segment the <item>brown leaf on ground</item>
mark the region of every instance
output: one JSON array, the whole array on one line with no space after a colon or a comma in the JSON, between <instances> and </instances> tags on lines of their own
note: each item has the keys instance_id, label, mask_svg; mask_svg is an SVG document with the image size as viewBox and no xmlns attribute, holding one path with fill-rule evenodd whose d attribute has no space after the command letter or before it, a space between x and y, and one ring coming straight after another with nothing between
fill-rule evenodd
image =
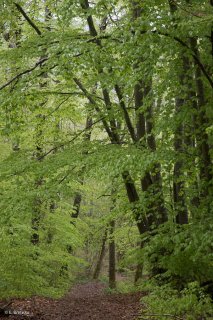
<instances>
[{"instance_id":1,"label":"brown leaf on ground","mask_svg":"<svg viewBox=\"0 0 213 320\"><path fill-rule=\"evenodd\" d=\"M91 282L84 284L79 284L73 287L71 291L61 299L56 300L48 298L35 297L28 299L18 299L14 300L10 307L10 310L29 312L29 315L9 315L8 320L123 320L136 320L139 314L141 293L115 294L106 294L104 284L97 282ZM0 320L7 319L4 317L0 316Z\"/></svg>"}]
</instances>

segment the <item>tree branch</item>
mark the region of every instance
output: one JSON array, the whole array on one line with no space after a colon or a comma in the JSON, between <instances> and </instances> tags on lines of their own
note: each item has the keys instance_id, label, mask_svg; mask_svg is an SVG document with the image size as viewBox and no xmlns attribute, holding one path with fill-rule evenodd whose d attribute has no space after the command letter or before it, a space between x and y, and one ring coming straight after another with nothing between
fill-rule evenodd
<instances>
[{"instance_id":1,"label":"tree branch","mask_svg":"<svg viewBox=\"0 0 213 320\"><path fill-rule=\"evenodd\" d=\"M14 2L14 4L19 12L20 12L27 21L36 32L39 35L43 34L42 33L39 29L35 24L29 17L23 9L19 4Z\"/></svg>"},{"instance_id":2,"label":"tree branch","mask_svg":"<svg viewBox=\"0 0 213 320\"><path fill-rule=\"evenodd\" d=\"M37 159L38 161L42 160L48 155L54 151L67 145L73 142L80 136L84 133L91 129L91 127L100 122L103 121L103 118L101 118L91 124L90 127L87 127L82 130L75 135L72 139L64 143L60 144L59 145L52 148Z\"/></svg>"},{"instance_id":3,"label":"tree branch","mask_svg":"<svg viewBox=\"0 0 213 320\"><path fill-rule=\"evenodd\" d=\"M48 59L49 58L45 57L41 59L33 66L33 67L22 72L18 74L11 79L6 83L0 87L0 91L1 90L10 85L10 84L24 75L29 73L36 69L37 67L42 65L42 64L48 60Z\"/></svg>"},{"instance_id":4,"label":"tree branch","mask_svg":"<svg viewBox=\"0 0 213 320\"><path fill-rule=\"evenodd\" d=\"M90 14L87 18L87 22L89 27L90 34L93 38L86 41L89 42L94 42L100 45L100 40L101 38L105 38L109 37L105 35L99 38L94 23L93 19L91 15ZM195 52L191 52L196 64L198 65L213 89L213 81L206 70L203 64L197 56ZM32 20L29 17L18 3L14 3L17 8L31 26L36 32L39 35L43 34L42 33ZM190 51L192 51L190 47L182 40L178 37L170 35L170 34L157 31L152 31L152 33L156 33L156 34L168 37L176 41ZM87 10L89 9L89 4L88 0L82 0L81 5L82 9ZM143 34L147 33L147 31L142 31ZM0 89L1 91L1 86Z\"/></svg>"},{"instance_id":5,"label":"tree branch","mask_svg":"<svg viewBox=\"0 0 213 320\"><path fill-rule=\"evenodd\" d=\"M173 36L168 33L161 32L157 31L153 31L152 33L168 37L174 40L190 51L192 56L193 57L195 62L200 68L203 73L203 74L206 78L210 84L213 89L213 81L206 70L203 64L200 60L199 58L193 50L189 47L187 43L186 43L178 37L177 36ZM142 33L147 33L147 31L143 31Z\"/></svg>"},{"instance_id":6,"label":"tree branch","mask_svg":"<svg viewBox=\"0 0 213 320\"><path fill-rule=\"evenodd\" d=\"M42 91L38 93L41 93L39 94L55 95L71 95L69 96L76 95L81 95L85 96L85 94L81 92L67 92L51 91ZM92 93L90 93L90 96L98 99L103 101L103 98Z\"/></svg>"},{"instance_id":7,"label":"tree branch","mask_svg":"<svg viewBox=\"0 0 213 320\"><path fill-rule=\"evenodd\" d=\"M60 108L62 104L63 104L70 99L70 96L68 97L61 102L55 109L50 112L47 116L48 118L50 116Z\"/></svg>"},{"instance_id":8,"label":"tree branch","mask_svg":"<svg viewBox=\"0 0 213 320\"><path fill-rule=\"evenodd\" d=\"M97 37L98 34L95 27L93 19L91 15L90 14L87 18L87 22L89 27L90 35L94 37ZM89 5L89 4L88 0L83 0L82 2L81 0L81 5L82 9L87 10L90 8Z\"/></svg>"},{"instance_id":9,"label":"tree branch","mask_svg":"<svg viewBox=\"0 0 213 320\"><path fill-rule=\"evenodd\" d=\"M123 100L123 96L120 88L116 83L115 88L115 90L119 100L119 104L122 110L123 110L125 121L131 137L133 142L135 142L137 139L134 129L125 104Z\"/></svg>"},{"instance_id":10,"label":"tree branch","mask_svg":"<svg viewBox=\"0 0 213 320\"><path fill-rule=\"evenodd\" d=\"M83 85L80 80L74 77L73 79L74 81L80 89L85 95L89 101L95 108L96 112L99 114L101 114L101 111L99 107L96 102L91 95L86 89ZM105 129L111 141L113 140L113 134L110 129L108 124L104 117L102 121Z\"/></svg>"}]
</instances>

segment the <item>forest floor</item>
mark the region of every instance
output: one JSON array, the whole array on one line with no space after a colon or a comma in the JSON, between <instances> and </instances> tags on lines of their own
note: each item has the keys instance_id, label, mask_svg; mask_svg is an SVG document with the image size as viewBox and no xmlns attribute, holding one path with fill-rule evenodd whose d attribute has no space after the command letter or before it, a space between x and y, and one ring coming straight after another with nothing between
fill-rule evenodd
<instances>
[{"instance_id":1,"label":"forest floor","mask_svg":"<svg viewBox=\"0 0 213 320\"><path fill-rule=\"evenodd\" d=\"M28 312L30 314L25 316L19 315L9 315L10 320L68 320L123 320L121 319L130 320L136 320L139 315L141 293L130 293L124 294L116 293L110 294L106 292L106 286L100 282L95 281L76 285L75 285L68 294L62 298L57 300L37 297L34 297L30 299L14 299L12 304L8 306L8 310ZM0 319L5 319L5 316L0 316Z\"/></svg>"}]
</instances>

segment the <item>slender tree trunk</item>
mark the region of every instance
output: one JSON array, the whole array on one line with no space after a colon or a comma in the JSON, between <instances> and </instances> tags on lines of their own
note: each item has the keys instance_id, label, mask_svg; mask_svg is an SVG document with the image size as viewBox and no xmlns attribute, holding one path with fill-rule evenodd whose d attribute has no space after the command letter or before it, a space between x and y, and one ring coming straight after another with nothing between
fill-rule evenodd
<instances>
[{"instance_id":1,"label":"slender tree trunk","mask_svg":"<svg viewBox=\"0 0 213 320\"><path fill-rule=\"evenodd\" d=\"M192 168L193 172L196 167L197 167L196 160L197 148L196 143L199 139L197 132L198 122L199 124L198 117L198 106L196 94L195 89L192 85L194 81L193 72L188 73L192 68L192 61L188 57L184 56L183 58L184 66L184 71L186 80L185 83L187 90L186 101L187 99L187 105L191 111L191 117L190 122L184 125L184 144L187 150L191 150L194 155L191 163L191 167L187 173L188 177L192 182L192 188L189 189L193 192L191 197L190 202L192 206L191 214L193 219L194 208L198 208L200 204L199 184L198 177L193 174L191 170Z\"/></svg>"},{"instance_id":2,"label":"slender tree trunk","mask_svg":"<svg viewBox=\"0 0 213 320\"><path fill-rule=\"evenodd\" d=\"M197 94L198 108L198 121L197 125L198 127L197 142L200 156L200 178L208 184L209 184L213 177L212 172L212 165L210 155L210 150L208 142L208 136L205 129L209 126L209 121L206 112L206 104L207 102L205 96L205 92L204 85L202 79L202 75L200 69L196 65L196 70L195 74ZM197 45L197 41L194 37L190 39L192 50L197 53L195 54L199 57L199 53ZM208 186L204 185L202 192L202 196L207 196L209 192L208 191Z\"/></svg>"},{"instance_id":3,"label":"slender tree trunk","mask_svg":"<svg viewBox=\"0 0 213 320\"><path fill-rule=\"evenodd\" d=\"M143 263L139 261L137 264L135 274L134 280L134 284L137 284L138 280L140 280L142 278L143 270ZM143 246L144 244L142 240L140 243L140 250L144 249L143 248Z\"/></svg>"},{"instance_id":4,"label":"slender tree trunk","mask_svg":"<svg viewBox=\"0 0 213 320\"><path fill-rule=\"evenodd\" d=\"M168 220L167 211L165 205L163 190L162 181L161 171L161 167L160 163L156 163L151 173L151 177L153 184L153 188L152 192L155 199L156 204L155 205L157 209L157 225L158 225L167 221ZM154 152L157 150L155 137L153 133L153 122L154 124L152 105L150 105L147 110L146 123L147 143L151 151Z\"/></svg>"},{"instance_id":5,"label":"slender tree trunk","mask_svg":"<svg viewBox=\"0 0 213 320\"><path fill-rule=\"evenodd\" d=\"M124 181L128 198L130 203L133 204L133 211L139 232L141 235L148 231L149 231L149 225L148 220L145 215L145 214L142 213L140 208L138 208L139 200L139 196L136 189L134 182L131 177L129 173L130 172L124 172L122 176Z\"/></svg>"},{"instance_id":6,"label":"slender tree trunk","mask_svg":"<svg viewBox=\"0 0 213 320\"><path fill-rule=\"evenodd\" d=\"M184 138L183 129L183 124L178 123L174 134L174 149L177 155L177 156L181 158L177 160L174 165L173 180L173 197L176 223L181 224L188 224L188 213L186 204L185 199L185 186L183 178L184 174L183 167L183 161L181 157L183 150L183 142ZM176 118L181 113L184 102L184 97L177 97L175 103L175 110ZM183 69L179 77L180 85L184 87L184 82L185 76L184 71L184 66L185 58L183 53L181 59L183 63ZM168 0L169 5L172 16L178 9L176 3L172 0ZM175 17L173 22L176 23Z\"/></svg>"},{"instance_id":7,"label":"slender tree trunk","mask_svg":"<svg viewBox=\"0 0 213 320\"><path fill-rule=\"evenodd\" d=\"M42 208L44 200L40 194L35 197L33 210L32 217L32 225L33 233L31 237L31 241L35 246L40 242L39 236L39 226L44 213ZM40 113L36 118L37 121L35 131L35 158L38 162L42 161L42 156L44 152L45 145L44 138L44 130L46 118L44 114ZM46 71L41 73L39 84L40 88L47 87L48 75ZM36 189L39 190L44 182L43 176L40 176L35 182ZM44 14L46 23L51 17L49 10L46 5ZM43 53L41 59L47 57L47 48L43 48ZM41 103L40 107L44 105L47 101L46 99ZM52 238L49 234L49 240ZM43 69L42 65L40 69Z\"/></svg>"},{"instance_id":8,"label":"slender tree trunk","mask_svg":"<svg viewBox=\"0 0 213 320\"><path fill-rule=\"evenodd\" d=\"M98 279L99 277L102 265L106 250L107 231L108 230L106 230L103 237L102 242L101 248L98 260L94 271L93 278L94 279Z\"/></svg>"},{"instance_id":9,"label":"slender tree trunk","mask_svg":"<svg viewBox=\"0 0 213 320\"><path fill-rule=\"evenodd\" d=\"M144 97L147 93L148 89L145 85L143 80L141 80L134 86L134 100L136 115L136 132L137 140L141 147L146 147L147 142L146 137L146 125L144 111L141 110L144 101ZM143 233L141 231L140 234L142 234L148 231L153 224L155 220L155 215L152 209L152 205L150 202L144 213L142 228ZM141 186L142 190L148 198L149 203L149 189L152 184L151 174L147 171L141 179ZM132 1L132 12L133 20L136 21L138 17L140 17L142 13L142 9L140 5L139 6L139 1ZM135 279L134 278L135 284L142 276L143 264L139 261L136 268ZM136 61L133 68L137 69L138 65L138 61ZM141 241L140 248L142 249L144 245L144 241Z\"/></svg>"},{"instance_id":10,"label":"slender tree trunk","mask_svg":"<svg viewBox=\"0 0 213 320\"><path fill-rule=\"evenodd\" d=\"M82 202L82 196L80 192L76 192L73 203L73 211L71 215L71 218L78 218L80 210L81 200ZM86 142L90 141L91 136L92 120L88 115L86 122L86 127L85 125L86 132L84 136L84 141ZM85 184L84 183L84 173L85 169L83 167L80 173L79 171L79 179L78 179L81 185ZM88 153L89 152L85 151L82 153L86 156Z\"/></svg>"},{"instance_id":11,"label":"slender tree trunk","mask_svg":"<svg viewBox=\"0 0 213 320\"><path fill-rule=\"evenodd\" d=\"M44 182L43 176L41 176L35 180L35 188L38 194L40 195L36 195L33 202L32 223L32 228L33 232L31 238L31 242L36 246L39 242L39 228L40 222L42 218L42 210L43 212L42 206L43 200L41 195L40 194L39 190L43 184ZM39 162L43 154L44 150L43 128L44 126L45 121L45 117L40 114L37 118L37 125L35 131L35 160Z\"/></svg>"},{"instance_id":12,"label":"slender tree trunk","mask_svg":"<svg viewBox=\"0 0 213 320\"><path fill-rule=\"evenodd\" d=\"M188 214L186 205L185 200L185 194L183 178L183 161L180 159L175 162L174 167L174 175L173 188L174 206L176 218L175 218L177 223L180 224L187 224L188 222ZM180 158L183 150L182 145L183 147L183 125L179 123L175 131L174 144L174 149ZM181 111L181 109L184 103L184 99L178 98L176 100L176 117Z\"/></svg>"},{"instance_id":13,"label":"slender tree trunk","mask_svg":"<svg viewBox=\"0 0 213 320\"><path fill-rule=\"evenodd\" d=\"M114 234L115 228L115 221L113 220L111 220L109 226L109 286L111 289L115 289L116 287L116 263L115 246Z\"/></svg>"},{"instance_id":14,"label":"slender tree trunk","mask_svg":"<svg viewBox=\"0 0 213 320\"><path fill-rule=\"evenodd\" d=\"M78 218L79 216L81 203L82 201L82 195L78 190L75 194L73 202L73 209L71 215L72 220L71 222L74 226L75 224L74 220ZM88 116L86 120L86 131L84 137L84 141L86 142L90 141L91 137L92 119L92 118ZM78 182L82 185L84 184L84 180L85 168L83 167L79 173ZM67 249L68 253L72 254L73 253L73 249L71 245L67 245ZM88 153L89 152L85 151L82 153L86 156Z\"/></svg>"},{"instance_id":15,"label":"slender tree trunk","mask_svg":"<svg viewBox=\"0 0 213 320\"><path fill-rule=\"evenodd\" d=\"M137 115L137 122L136 126L137 130L137 140L138 140L141 147L146 147L147 142L146 139L146 127L144 111L140 111L140 109L143 105L144 99L144 85L143 81L140 81L140 82L136 84L134 90L135 108ZM147 197L149 198L149 189L152 184L152 180L151 176L149 172L146 172L144 176L141 179L141 187L143 192L145 192ZM150 203L147 207L146 214L148 222L149 227L153 224L155 220L155 216ZM148 203L149 201L151 199L148 199Z\"/></svg>"}]
</instances>

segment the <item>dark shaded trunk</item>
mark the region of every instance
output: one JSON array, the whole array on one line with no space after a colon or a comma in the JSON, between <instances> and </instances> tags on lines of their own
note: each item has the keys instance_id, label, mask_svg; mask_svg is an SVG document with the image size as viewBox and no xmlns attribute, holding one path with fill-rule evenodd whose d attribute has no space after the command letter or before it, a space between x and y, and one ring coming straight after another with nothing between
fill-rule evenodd
<instances>
[{"instance_id":1,"label":"dark shaded trunk","mask_svg":"<svg viewBox=\"0 0 213 320\"><path fill-rule=\"evenodd\" d=\"M136 268L134 280L134 284L137 284L138 280L142 278L143 270L143 263L140 261L138 261ZM142 240L140 243L140 250L142 250L144 244Z\"/></svg>"},{"instance_id":2,"label":"dark shaded trunk","mask_svg":"<svg viewBox=\"0 0 213 320\"><path fill-rule=\"evenodd\" d=\"M211 45L211 54L213 58L213 22L212 24L211 33L210 37ZM213 8L213 0L210 0L210 4Z\"/></svg>"},{"instance_id":3,"label":"dark shaded trunk","mask_svg":"<svg viewBox=\"0 0 213 320\"><path fill-rule=\"evenodd\" d=\"M113 137L114 142L119 143L120 138L117 132L117 128L116 121L114 117L114 115L112 115L112 106L109 93L108 90L104 89L102 89L102 91L104 99L106 109L108 113L109 119L110 127ZM102 70L98 72L101 74L102 72Z\"/></svg>"},{"instance_id":4,"label":"dark shaded trunk","mask_svg":"<svg viewBox=\"0 0 213 320\"><path fill-rule=\"evenodd\" d=\"M168 219L167 212L165 205L163 191L162 180L161 171L161 167L160 163L156 163L151 173L151 177L153 184L153 189L152 191L155 198L155 205L157 209L157 224L165 223ZM147 110L146 123L147 143L151 151L154 152L156 151L156 142L155 137L153 133L153 115L152 106L150 105Z\"/></svg>"},{"instance_id":5,"label":"dark shaded trunk","mask_svg":"<svg viewBox=\"0 0 213 320\"><path fill-rule=\"evenodd\" d=\"M198 108L197 139L197 143L200 156L200 176L201 180L205 181L207 185L204 185L202 192L202 197L208 195L208 185L213 178L212 173L212 167L210 155L210 150L208 142L208 136L205 129L209 126L209 121L206 112L206 104L207 102L205 98L205 92L204 85L202 79L202 75L200 69L196 65L196 70L195 74ZM192 49L196 54L199 58L199 53L197 45L197 38L192 38L190 40Z\"/></svg>"},{"instance_id":6,"label":"dark shaded trunk","mask_svg":"<svg viewBox=\"0 0 213 320\"><path fill-rule=\"evenodd\" d=\"M78 218L80 210L81 200L82 202L82 196L80 192L76 192L73 203L73 211L71 215L71 218ZM86 124L85 128L86 130L84 136L84 140L85 142L90 141L91 135L92 121L91 117L88 116L86 120ZM79 176L78 180L81 185L83 185L84 181L84 173L85 169L83 167L80 173L79 171ZM86 150L82 153L86 156L89 153Z\"/></svg>"},{"instance_id":7,"label":"dark shaded trunk","mask_svg":"<svg viewBox=\"0 0 213 320\"><path fill-rule=\"evenodd\" d=\"M167 221L167 214L166 209L164 203L164 199L162 191L162 186L161 169L160 164L156 163L154 167L153 174L147 171L144 176L141 180L142 191L145 192L148 200L147 215L149 226L154 225L152 224L158 225ZM142 147L148 146L152 152L156 151L156 143L155 138L153 132L153 123L152 106L149 106L146 111L147 116L145 118L145 110L141 111L141 109L144 105L144 101L150 92L151 88L151 84L145 86L142 80L141 82L135 85L134 91L135 103L135 107L137 114L137 138L140 142Z\"/></svg>"},{"instance_id":8,"label":"dark shaded trunk","mask_svg":"<svg viewBox=\"0 0 213 320\"><path fill-rule=\"evenodd\" d=\"M128 172L125 172L122 174L125 185L126 190L128 198L130 203L133 204L133 209L132 209L136 220L138 229L140 234L142 235L143 234L149 230L149 225L147 220L145 216L146 215L142 213L140 208L139 207L139 197L133 180Z\"/></svg>"},{"instance_id":9,"label":"dark shaded trunk","mask_svg":"<svg viewBox=\"0 0 213 320\"><path fill-rule=\"evenodd\" d=\"M123 95L121 89L118 85L115 85L115 90L119 100L119 104L121 109L123 112L124 117L126 125L130 135L133 142L136 142L137 140L137 136L136 136L134 128L132 123L128 112L125 104L123 99Z\"/></svg>"},{"instance_id":10,"label":"dark shaded trunk","mask_svg":"<svg viewBox=\"0 0 213 320\"><path fill-rule=\"evenodd\" d=\"M173 196L174 202L175 218L177 223L180 224L187 224L188 222L188 214L186 205L185 200L185 188L183 178L184 173L183 170L183 163L182 159L180 159L175 162L174 166L173 185ZM177 153L177 157L181 157L183 150L183 126L182 124L178 124L176 130L175 129L174 144L174 149ZM176 100L176 117L181 111L181 109L184 103L184 99L178 98Z\"/></svg>"},{"instance_id":11,"label":"dark shaded trunk","mask_svg":"<svg viewBox=\"0 0 213 320\"><path fill-rule=\"evenodd\" d=\"M102 244L98 260L94 271L93 278L94 279L98 279L100 274L102 265L106 250L107 231L108 230L106 230L103 237L102 242Z\"/></svg>"},{"instance_id":12,"label":"dark shaded trunk","mask_svg":"<svg viewBox=\"0 0 213 320\"><path fill-rule=\"evenodd\" d=\"M146 148L147 144L146 137L146 127L145 114L145 110L142 110L144 103L144 97L148 94L149 90L149 86L146 85L142 79L135 84L134 89L134 100L136 116L136 135L138 144L142 148ZM146 212L142 213L144 214L143 220L139 220L140 224L139 226L141 230L140 234L149 231L151 226L155 223L155 210L153 210L153 205L149 196L149 190L152 185L152 181L150 173L146 171L144 176L141 179L141 189L146 195L148 204L146 208ZM133 18L133 22L137 20L137 18L141 17L142 11L143 11L140 5L139 1L132 1ZM135 279L135 284L142 275L142 271L143 267L142 263L139 261L136 268ZM137 70L139 60L141 60L140 56L134 65L134 69ZM143 248L145 242L142 240L139 248Z\"/></svg>"},{"instance_id":13,"label":"dark shaded trunk","mask_svg":"<svg viewBox=\"0 0 213 320\"><path fill-rule=\"evenodd\" d=\"M109 225L109 288L111 289L115 289L116 287L116 263L115 246L114 234L115 226L115 222L116 221L112 220Z\"/></svg>"},{"instance_id":14,"label":"dark shaded trunk","mask_svg":"<svg viewBox=\"0 0 213 320\"><path fill-rule=\"evenodd\" d=\"M144 109L142 112L141 108L143 107L144 97L144 84L142 80L141 82L137 83L134 88L134 93L135 107L137 119L136 127L137 133L137 140L138 140L141 147L146 147L146 142L147 144L146 137L146 125L145 120ZM152 181L151 176L149 172L146 172L144 176L141 179L141 187L143 192L148 192L149 187L152 185ZM148 224L149 228L154 222L154 216L150 204L147 209L146 216L147 216Z\"/></svg>"},{"instance_id":15,"label":"dark shaded trunk","mask_svg":"<svg viewBox=\"0 0 213 320\"><path fill-rule=\"evenodd\" d=\"M178 158L180 158L174 163L173 180L173 197L174 205L175 219L176 223L181 224L188 224L188 213L186 204L185 199L185 186L183 178L184 174L183 167L183 161L181 158L183 151L183 141L184 137L183 132L183 123L178 123L175 130L174 135L174 149ZM175 114L177 119L182 110L185 100L181 97L177 97L175 103ZM185 59L183 53L181 58L183 65L183 69L179 77L180 86L184 86L185 76L184 71L184 65ZM172 16L178 9L178 8L175 2L171 0L168 0L169 5ZM174 16L173 21L177 27L177 22ZM180 93L183 95L183 92Z\"/></svg>"},{"instance_id":16,"label":"dark shaded trunk","mask_svg":"<svg viewBox=\"0 0 213 320\"><path fill-rule=\"evenodd\" d=\"M146 135L145 123L145 119L144 112L140 110L143 105L144 94L143 93L143 82L141 81L142 82L137 83L134 88L134 97L136 114L137 120L136 124L137 136L137 141L141 141L139 140L143 138L145 139ZM143 141L143 145L145 142L146 141Z\"/></svg>"},{"instance_id":17,"label":"dark shaded trunk","mask_svg":"<svg viewBox=\"0 0 213 320\"><path fill-rule=\"evenodd\" d=\"M34 245L38 245L40 240L39 235L39 226L44 215L44 211L42 207L45 200L44 200L41 195L35 197L33 210L32 217L32 227L33 233L31 237L31 241ZM44 136L44 129L46 120L46 116L41 113L36 116L36 122L37 120L35 131L35 158L38 162L42 162L45 145ZM39 81L39 87L42 88L47 87L48 74L45 70L41 74ZM35 186L37 190L43 185L44 181L43 175L35 181ZM26 20L30 23L31 20L28 19L28 17L20 6L18 4L18 10L22 13ZM50 17L49 12L46 6L44 14L46 23ZM47 58L47 48L43 47L41 59ZM45 99L40 105L40 107L44 106L48 99ZM52 235L49 234L49 241L53 240L52 239ZM41 71L43 67L41 64ZM37 33L40 35L42 33Z\"/></svg>"},{"instance_id":18,"label":"dark shaded trunk","mask_svg":"<svg viewBox=\"0 0 213 320\"><path fill-rule=\"evenodd\" d=\"M71 215L72 218L78 218L80 210L81 201L82 199L82 195L80 193L76 193L75 198L74 196L73 207L73 211Z\"/></svg>"},{"instance_id":19,"label":"dark shaded trunk","mask_svg":"<svg viewBox=\"0 0 213 320\"><path fill-rule=\"evenodd\" d=\"M138 284L136 283L142 278L143 270L143 263L139 262L136 267L136 269L134 279L134 284Z\"/></svg>"},{"instance_id":20,"label":"dark shaded trunk","mask_svg":"<svg viewBox=\"0 0 213 320\"><path fill-rule=\"evenodd\" d=\"M75 194L73 202L73 209L71 215L71 219L72 219L71 223L75 226L75 221L73 221L79 217L79 216L82 199L82 195L78 190ZM85 128L86 130L84 136L84 140L85 142L90 141L91 136L92 124L92 118L88 116L86 120L86 124ZM83 167L79 173L78 181L82 186L84 183L84 174L85 168ZM67 249L68 253L72 254L73 253L73 249L71 245L67 245ZM88 153L88 151L86 150L82 153L86 156Z\"/></svg>"},{"instance_id":21,"label":"dark shaded trunk","mask_svg":"<svg viewBox=\"0 0 213 320\"><path fill-rule=\"evenodd\" d=\"M197 131L197 127L199 122L198 119L198 107L196 93L194 88L192 85L194 81L193 73L188 71L192 69L192 61L188 57L184 56L183 59L184 67L184 71L186 80L185 81L187 89L187 93L186 97L187 101L187 105L191 110L191 117L190 122L184 125L184 145L187 150L191 150L194 155L191 163L191 167L187 173L188 177L192 181L192 185L191 192L192 196L190 200L192 207L191 213L193 218L194 207L196 209L200 205L199 184L198 180L196 176L194 177L193 170L197 167L196 160L196 142L199 138Z\"/></svg>"},{"instance_id":22,"label":"dark shaded trunk","mask_svg":"<svg viewBox=\"0 0 213 320\"><path fill-rule=\"evenodd\" d=\"M35 245L39 244L39 228L40 222L42 218L43 212L42 206L44 199L43 200L41 194L40 194L36 196L33 202L32 223L32 227L33 233L31 237L31 242ZM35 131L35 152L34 156L36 161L41 162L43 158L44 148L44 135L43 135L45 123L45 116L41 114L40 113L37 117L37 121ZM43 176L40 176L35 182L35 187L39 194L39 190L43 184L44 180ZM45 83L40 83L40 87L46 86L46 81L47 75L46 73L41 76L45 79ZM46 102L44 102L40 105L42 105Z\"/></svg>"}]
</instances>

